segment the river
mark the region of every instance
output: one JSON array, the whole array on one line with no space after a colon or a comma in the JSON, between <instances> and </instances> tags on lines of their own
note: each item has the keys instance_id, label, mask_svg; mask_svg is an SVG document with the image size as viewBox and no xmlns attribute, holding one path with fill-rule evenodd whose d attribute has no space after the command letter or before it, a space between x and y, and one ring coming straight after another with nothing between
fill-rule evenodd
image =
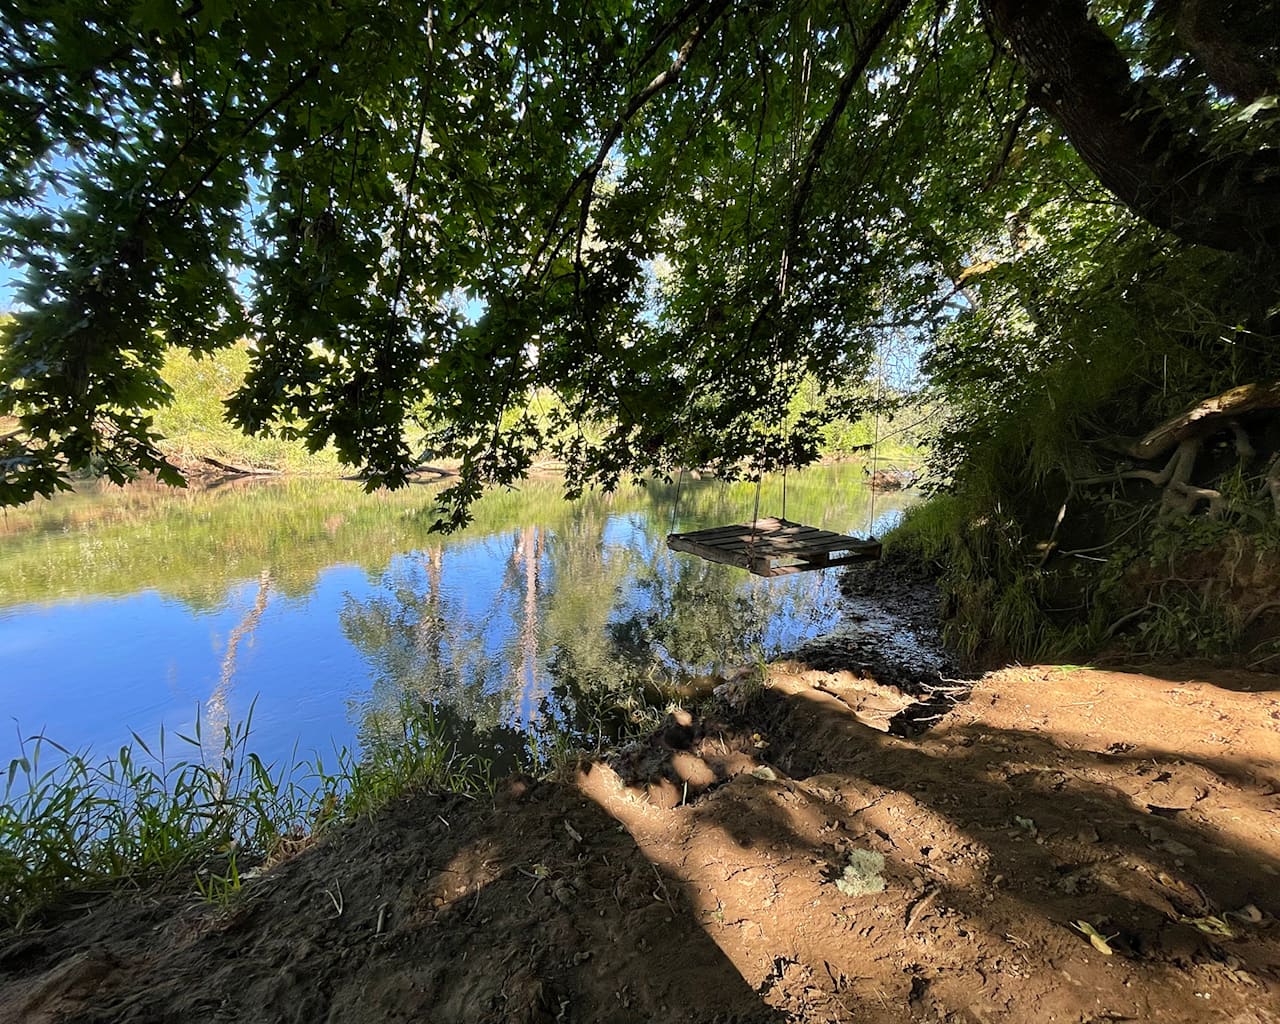
<instances>
[{"instance_id":1,"label":"river","mask_svg":"<svg viewBox=\"0 0 1280 1024\"><path fill-rule=\"evenodd\" d=\"M558 479L536 479L479 501L472 526L448 537L431 531L432 486L366 495L358 484L294 477L178 491L156 486L92 487L4 513L0 520L0 731L0 766L19 754L23 741L40 733L67 748L109 755L136 736L154 747L161 733L213 736L252 714L252 748L267 760L289 763L357 745L408 700L427 701L486 730L537 728L551 719L600 730L654 681L687 679L778 654L839 624L838 569L768 580L666 550L665 533L751 519L755 485L685 480L676 510L674 486L652 483L565 503ZM860 467L836 464L790 474L786 489L786 517L840 532L878 535L895 521L912 496L869 493ZM759 514L781 513L782 480L765 481Z\"/></svg>"}]
</instances>

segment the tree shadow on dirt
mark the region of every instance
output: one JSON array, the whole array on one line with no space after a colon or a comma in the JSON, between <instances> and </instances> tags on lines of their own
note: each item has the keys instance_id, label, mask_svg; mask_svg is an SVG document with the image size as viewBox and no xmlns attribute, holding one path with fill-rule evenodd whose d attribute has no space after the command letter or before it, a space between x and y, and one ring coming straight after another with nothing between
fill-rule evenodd
<instances>
[{"instance_id":1,"label":"tree shadow on dirt","mask_svg":"<svg viewBox=\"0 0 1280 1024\"><path fill-rule=\"evenodd\" d=\"M422 793L403 799L373 818L346 826L252 884L223 911L178 895L157 900L113 899L87 908L84 920L18 941L1 950L0 1019L32 1021L344 1021L520 1022L669 1020L726 1024L766 1024L784 1019L766 1007L691 914L678 884L660 873L617 822L569 787L515 780L505 785L496 802Z\"/></svg>"},{"instance_id":2,"label":"tree shadow on dirt","mask_svg":"<svg viewBox=\"0 0 1280 1024\"><path fill-rule=\"evenodd\" d=\"M1275 999L1280 947L1271 924L1280 913L1280 856L1274 843L1277 781L1269 769L1228 755L1194 758L1169 749L1090 750L1030 729L997 729L954 717L943 729L909 740L870 729L829 693L799 687L765 689L746 712L737 742L719 740L728 769L683 792L668 784L662 808L599 765L573 786L509 779L495 800L417 793L336 832L260 879L222 909L192 902L189 882L176 895L108 900L86 907L83 919L0 945L0 1018L29 1021L182 1021L691 1022L986 1020L999 1011L1018 1019L1203 1019L1199 992L1239 1020ZM661 768L678 778L695 766L684 727L666 730ZM1095 928L1111 953L1092 946L1080 923Z\"/></svg>"},{"instance_id":3,"label":"tree shadow on dirt","mask_svg":"<svg viewBox=\"0 0 1280 1024\"><path fill-rule=\"evenodd\" d=\"M1175 752L1097 752L1060 745L1040 732L951 725L943 737L906 741L868 728L822 693L766 690L749 718L767 724L768 758L779 779L739 778L702 798L691 811L699 831L724 835L744 853L762 875L821 879L797 895L836 917L896 931L874 954L896 958L902 975L896 1003L906 1014L961 1011L984 989L990 1006L1000 1006L1010 964L1021 961L1024 973L1068 974L1112 1008L1160 999L1140 985L1182 976L1186 987L1222 973L1238 986L1246 1004L1280 977L1280 944L1271 932L1253 927L1280 917L1280 857L1274 844L1277 782L1266 771L1228 756L1196 760ZM849 900L833 890L849 852L860 848L884 856L886 893ZM832 967L842 956L838 934L813 947L838 991ZM850 977L868 973L867 958L854 951L840 970ZM978 978L971 985L931 986L931 981L968 970ZM1093 925L1111 952L1101 956L1078 925ZM1063 1013L1093 1012L1087 999L1058 1006ZM1230 809L1220 806L1230 788Z\"/></svg>"}]
</instances>

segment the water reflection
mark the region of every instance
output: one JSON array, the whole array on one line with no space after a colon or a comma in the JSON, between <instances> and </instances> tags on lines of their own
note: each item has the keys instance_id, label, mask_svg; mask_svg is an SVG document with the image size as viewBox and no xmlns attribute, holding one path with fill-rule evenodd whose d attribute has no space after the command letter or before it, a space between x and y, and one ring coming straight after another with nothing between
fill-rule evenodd
<instances>
[{"instance_id":1,"label":"water reflection","mask_svg":"<svg viewBox=\"0 0 1280 1024\"><path fill-rule=\"evenodd\" d=\"M255 698L255 748L270 759L351 742L391 727L406 700L432 702L468 743L485 730L520 728L552 718L584 735L608 731L641 699L795 645L834 626L841 612L836 573L811 573L769 581L665 549L665 533L750 518L755 486L687 480L673 517L674 487L656 484L564 503L553 479L484 498L468 531L445 538L430 532L429 489L370 495L338 482L291 480L201 492L106 489L12 511L0 540L0 712L71 746L113 749L130 733L190 728L198 707L208 726L243 719ZM856 467L819 467L789 480L787 516L832 530L880 533L911 498L880 494L873 505ZM781 483L767 481L760 508L777 512ZM0 759L11 756L13 743L0 740Z\"/></svg>"}]
</instances>

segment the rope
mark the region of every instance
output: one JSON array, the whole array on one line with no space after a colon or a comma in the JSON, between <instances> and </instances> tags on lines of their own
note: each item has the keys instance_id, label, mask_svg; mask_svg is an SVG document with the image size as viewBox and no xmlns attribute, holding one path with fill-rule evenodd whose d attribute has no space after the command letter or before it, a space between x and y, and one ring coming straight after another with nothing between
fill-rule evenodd
<instances>
[{"instance_id":1,"label":"rope","mask_svg":"<svg viewBox=\"0 0 1280 1024\"><path fill-rule=\"evenodd\" d=\"M675 528L677 521L677 516L683 480L686 469L682 466L679 473L676 492L672 508L669 530L669 534L675 532Z\"/></svg>"},{"instance_id":2,"label":"rope","mask_svg":"<svg viewBox=\"0 0 1280 1024\"><path fill-rule=\"evenodd\" d=\"M872 453L872 469L871 484L869 488L870 494L869 519L867 532L868 538L874 540L876 486L873 485L878 466L878 448L880 437L880 409L883 391L883 375L881 371L877 378L877 397L875 415Z\"/></svg>"},{"instance_id":3,"label":"rope","mask_svg":"<svg viewBox=\"0 0 1280 1024\"><path fill-rule=\"evenodd\" d=\"M799 125L808 100L812 69L811 39L812 27L812 17L805 22L805 35L802 49L796 42L793 24L791 62L796 63L799 50L799 91L792 90L792 125ZM789 253L784 244L779 260L777 287L780 309L788 289ZM774 344L775 380L782 377L782 357L781 344L775 327ZM793 170L799 159L799 129L795 128L791 133L790 143L791 151L790 162ZM786 521L788 458L784 458L783 466L781 519ZM780 424L783 428L784 450L789 446L790 427L787 421L788 412L784 407L780 414ZM753 514L752 539L754 543L762 477L757 480L755 513Z\"/></svg>"}]
</instances>

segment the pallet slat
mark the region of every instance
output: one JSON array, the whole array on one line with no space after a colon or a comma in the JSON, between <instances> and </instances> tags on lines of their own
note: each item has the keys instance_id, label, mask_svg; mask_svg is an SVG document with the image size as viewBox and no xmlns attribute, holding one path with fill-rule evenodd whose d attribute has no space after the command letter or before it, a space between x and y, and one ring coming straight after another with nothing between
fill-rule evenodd
<instances>
[{"instance_id":1,"label":"pallet slat","mask_svg":"<svg viewBox=\"0 0 1280 1024\"><path fill-rule=\"evenodd\" d=\"M776 518L769 518L750 523L718 527L667 536L669 549L696 555L710 561L742 568L762 577L775 577L879 558L880 546L878 541L855 538Z\"/></svg>"}]
</instances>

